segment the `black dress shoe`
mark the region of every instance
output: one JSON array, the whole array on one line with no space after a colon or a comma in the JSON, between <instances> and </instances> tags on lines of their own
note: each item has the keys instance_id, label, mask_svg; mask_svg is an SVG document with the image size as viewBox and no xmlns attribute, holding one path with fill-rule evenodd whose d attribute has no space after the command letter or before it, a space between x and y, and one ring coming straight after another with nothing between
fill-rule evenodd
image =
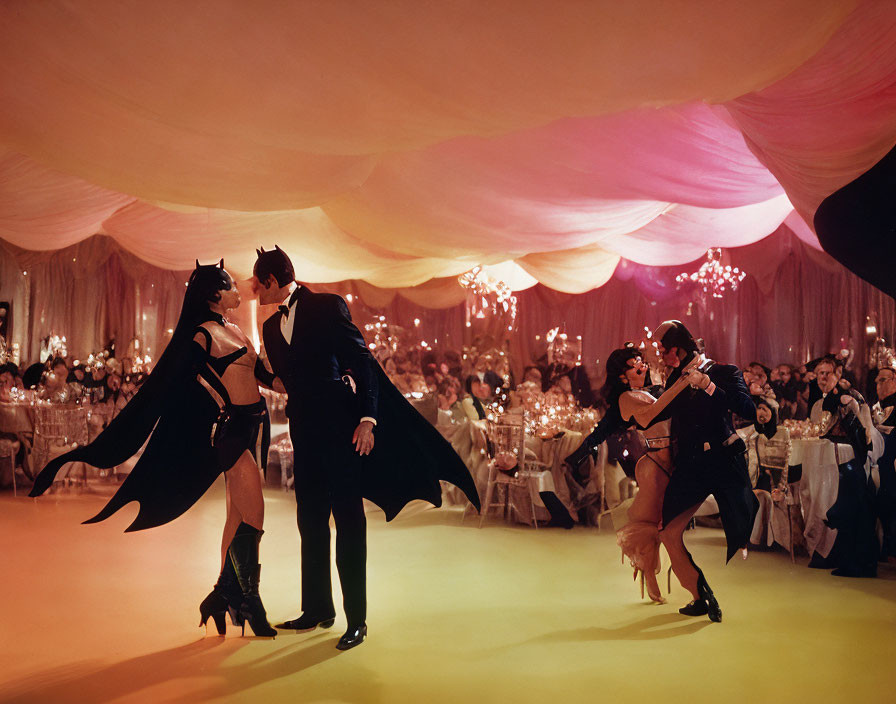
<instances>
[{"instance_id":1,"label":"black dress shoe","mask_svg":"<svg viewBox=\"0 0 896 704\"><path fill-rule=\"evenodd\" d=\"M877 578L877 573L876 569L872 568L865 569L849 567L842 567L835 569L830 573L834 576L860 578Z\"/></svg>"},{"instance_id":2,"label":"black dress shoe","mask_svg":"<svg viewBox=\"0 0 896 704\"><path fill-rule=\"evenodd\" d=\"M712 622L722 622L722 611L712 591L707 584L701 571L698 581L698 592L701 596L705 605L707 615Z\"/></svg>"},{"instance_id":3,"label":"black dress shoe","mask_svg":"<svg viewBox=\"0 0 896 704\"><path fill-rule=\"evenodd\" d=\"M688 616L699 616L706 615L708 611L705 601L698 599L693 601L678 610L680 614Z\"/></svg>"},{"instance_id":4,"label":"black dress shoe","mask_svg":"<svg viewBox=\"0 0 896 704\"><path fill-rule=\"evenodd\" d=\"M319 626L323 628L329 628L333 626L335 622L335 616L323 616L303 613L301 616L295 619L276 625L278 629L294 630L298 632L305 632L313 630Z\"/></svg>"},{"instance_id":5,"label":"black dress shoe","mask_svg":"<svg viewBox=\"0 0 896 704\"><path fill-rule=\"evenodd\" d=\"M360 626L354 627L349 627L345 634L341 637L336 646L338 650L344 651L361 644L367 638L367 627L365 623Z\"/></svg>"}]
</instances>

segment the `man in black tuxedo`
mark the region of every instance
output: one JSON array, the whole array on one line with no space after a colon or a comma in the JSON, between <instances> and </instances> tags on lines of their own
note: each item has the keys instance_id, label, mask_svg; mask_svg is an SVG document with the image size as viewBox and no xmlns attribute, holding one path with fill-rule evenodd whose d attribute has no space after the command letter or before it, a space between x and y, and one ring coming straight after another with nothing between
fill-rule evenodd
<instances>
[{"instance_id":1,"label":"man in black tuxedo","mask_svg":"<svg viewBox=\"0 0 896 704\"><path fill-rule=\"evenodd\" d=\"M745 442L733 431L732 414L756 423L756 409L742 376L736 366L716 363L708 360L689 373L689 381L693 389L680 393L653 422L671 417L671 433L674 444L674 469L664 494L660 537L669 554L672 568L682 585L691 593L693 600L678 611L685 615L708 615L711 621L721 622L721 609L702 572L683 543L683 532L700 505L712 493L718 505L727 543L727 560L748 543L758 506L748 475ZM666 382L667 389L680 377L683 371L699 352L698 343L680 321L670 320L662 323L653 334L660 355L669 372Z\"/></svg>"},{"instance_id":2,"label":"man in black tuxedo","mask_svg":"<svg viewBox=\"0 0 896 704\"><path fill-rule=\"evenodd\" d=\"M301 631L332 627L335 617L330 574L330 513L334 518L336 530L336 558L348 628L336 647L343 651L360 644L366 637L366 522L362 497L379 504L390 521L410 499L419 498L441 506L440 478L459 486L478 509L479 499L469 471L447 442L395 389L369 351L342 298L333 294L315 293L297 283L290 258L278 247L271 251L258 250L252 286L261 304L281 303L280 309L263 324L263 341L274 375L281 380L289 397L286 409L295 456L294 470L298 525L301 538L301 569L302 615L276 627Z\"/></svg>"}]
</instances>

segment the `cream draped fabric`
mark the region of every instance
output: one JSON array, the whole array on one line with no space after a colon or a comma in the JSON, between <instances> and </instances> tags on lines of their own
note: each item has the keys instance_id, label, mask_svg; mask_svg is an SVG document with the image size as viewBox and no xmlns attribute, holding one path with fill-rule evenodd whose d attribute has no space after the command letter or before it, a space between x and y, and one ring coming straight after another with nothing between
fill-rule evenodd
<instances>
[{"instance_id":1,"label":"cream draped fabric","mask_svg":"<svg viewBox=\"0 0 896 704\"><path fill-rule=\"evenodd\" d=\"M535 280L562 292L583 292L607 283L622 258L651 266L691 262L710 246L739 246L763 239L785 221L808 244L818 245L808 224L820 200L879 160L896 143L896 4L887 0L719 0L715 2L475 0L362 2L345 0L280 2L95 0L84 2L8 0L0 6L0 238L27 250L55 250L104 233L141 259L164 269L181 270L222 257L238 276L249 276L256 246L278 244L293 256L299 279L313 283L357 279L381 288L415 287L456 276L477 264L510 266L523 289ZM421 305L448 300L419 294Z\"/></svg>"}]
</instances>

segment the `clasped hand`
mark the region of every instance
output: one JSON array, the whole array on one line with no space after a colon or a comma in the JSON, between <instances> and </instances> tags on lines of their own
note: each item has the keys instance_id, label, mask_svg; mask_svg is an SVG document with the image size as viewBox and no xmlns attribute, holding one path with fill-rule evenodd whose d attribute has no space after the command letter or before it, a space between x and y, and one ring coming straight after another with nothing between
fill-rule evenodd
<instances>
[{"instance_id":1,"label":"clasped hand","mask_svg":"<svg viewBox=\"0 0 896 704\"><path fill-rule=\"evenodd\" d=\"M709 376L702 372L698 371L698 367L703 364L706 360L703 355L696 355L685 368L682 373L687 379L689 385L695 388L706 390L711 382Z\"/></svg>"}]
</instances>

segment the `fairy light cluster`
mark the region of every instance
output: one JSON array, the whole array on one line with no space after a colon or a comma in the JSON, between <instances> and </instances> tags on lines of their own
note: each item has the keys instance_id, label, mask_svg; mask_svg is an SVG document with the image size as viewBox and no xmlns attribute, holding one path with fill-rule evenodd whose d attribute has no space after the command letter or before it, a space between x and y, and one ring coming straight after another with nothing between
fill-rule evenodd
<instances>
[{"instance_id":1,"label":"fairy light cluster","mask_svg":"<svg viewBox=\"0 0 896 704\"><path fill-rule=\"evenodd\" d=\"M560 332L560 327L556 327L546 332L545 339L548 345L548 353L550 361L565 361L571 366L581 366L582 362L582 355L583 339L581 335L577 335L574 339L565 332ZM536 336L537 341L540 336Z\"/></svg>"},{"instance_id":2,"label":"fairy light cluster","mask_svg":"<svg viewBox=\"0 0 896 704\"><path fill-rule=\"evenodd\" d=\"M517 312L517 298L505 282L490 277L481 266L477 266L458 277L459 284L468 291L467 304L467 328L472 325L470 318L483 319L490 315L509 314L508 331L512 331L515 324Z\"/></svg>"},{"instance_id":3,"label":"fairy light cluster","mask_svg":"<svg viewBox=\"0 0 896 704\"><path fill-rule=\"evenodd\" d=\"M388 357L398 350L400 342L396 326L390 325L387 321L385 316L381 315L375 318L372 322L365 324L366 337L369 341L368 348L372 351L384 357Z\"/></svg>"},{"instance_id":4,"label":"fairy light cluster","mask_svg":"<svg viewBox=\"0 0 896 704\"><path fill-rule=\"evenodd\" d=\"M580 432L590 432L599 420L597 413L594 409L581 409L570 395L563 396L547 393L542 400L537 400L530 404L524 404L522 408L525 432L527 436L548 439L565 430L576 430ZM507 411L510 401L505 390L485 407L487 420L494 422Z\"/></svg>"},{"instance_id":5,"label":"fairy light cluster","mask_svg":"<svg viewBox=\"0 0 896 704\"><path fill-rule=\"evenodd\" d=\"M53 334L47 338L46 347L46 352L47 358L51 359L55 357L67 357L68 353L66 336L61 336Z\"/></svg>"},{"instance_id":6,"label":"fairy light cluster","mask_svg":"<svg viewBox=\"0 0 896 704\"><path fill-rule=\"evenodd\" d=\"M729 265L723 265L721 261L722 253L722 248L710 248L706 254L706 260L697 271L689 274L684 272L675 277L678 284L691 283L697 284L702 290L703 294L716 298L722 298L726 292L735 291L746 276L746 272Z\"/></svg>"}]
</instances>

